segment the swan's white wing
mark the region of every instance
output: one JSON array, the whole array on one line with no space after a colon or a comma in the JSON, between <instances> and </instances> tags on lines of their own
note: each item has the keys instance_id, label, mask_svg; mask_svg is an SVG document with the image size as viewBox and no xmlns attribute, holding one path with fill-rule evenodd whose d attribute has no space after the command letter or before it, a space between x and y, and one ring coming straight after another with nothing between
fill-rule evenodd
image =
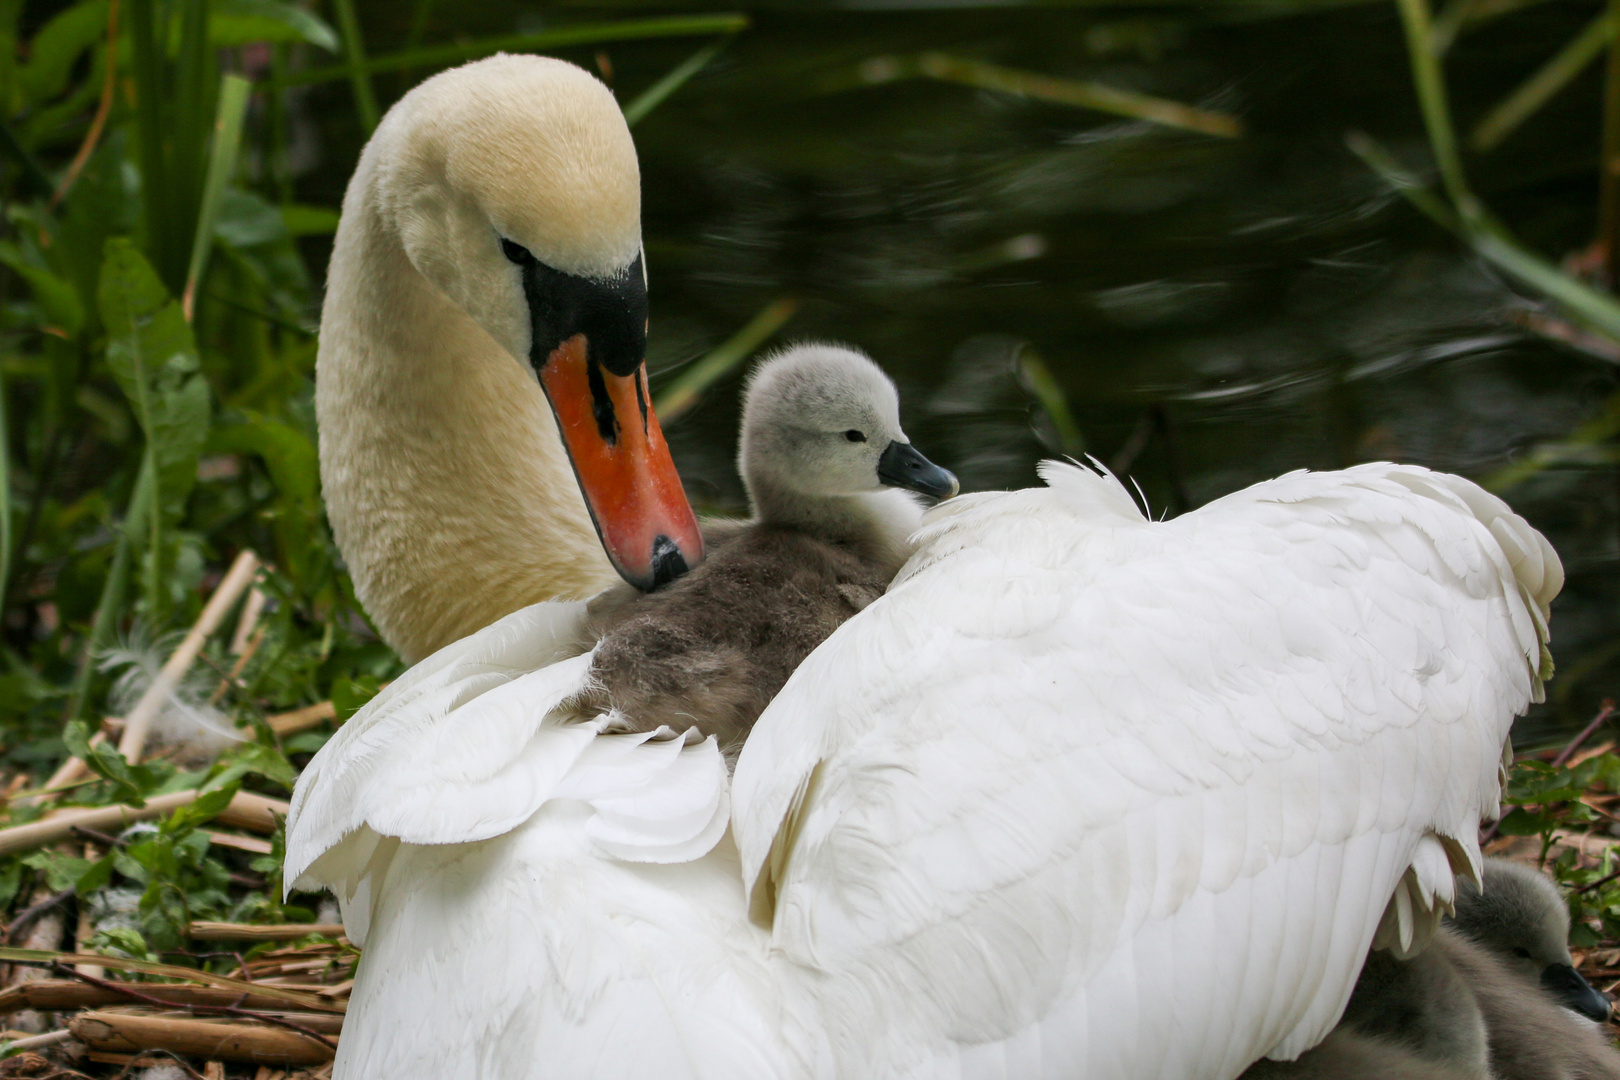
<instances>
[{"instance_id":1,"label":"swan's white wing","mask_svg":"<svg viewBox=\"0 0 1620 1080\"><path fill-rule=\"evenodd\" d=\"M591 810L579 827L599 853L629 861L679 862L697 858L712 848L724 831L729 807L725 764L713 741L665 730L631 735L602 735L603 719L581 721L566 706L587 687L590 653L569 657L583 604L542 603L519 611L428 658L401 677L346 724L309 763L294 793L288 824L285 874L290 888L330 888L340 897L351 938L364 940L373 898L399 845L470 844L507 834L552 800L581 801Z\"/></svg>"},{"instance_id":2,"label":"swan's white wing","mask_svg":"<svg viewBox=\"0 0 1620 1080\"><path fill-rule=\"evenodd\" d=\"M648 1076L736 1080L791 1076L782 1033L790 1028L765 958L765 935L746 920L734 849L728 835L728 770L714 740L687 733L601 734L603 723L568 718L567 700L584 687L590 656L565 657L581 606L544 604L515 613L416 666L344 727L317 756L300 781L288 826L287 878L301 888L330 887L339 895L349 936L365 945L335 1070L336 1077L402 1080L600 1080Z\"/></svg>"},{"instance_id":3,"label":"swan's white wing","mask_svg":"<svg viewBox=\"0 0 1620 1080\"><path fill-rule=\"evenodd\" d=\"M1451 893L1451 868L1477 864L1476 823L1497 810L1500 763L1512 718L1540 693L1547 609L1562 573L1546 542L1503 504L1465 481L1406 466L1370 465L1335 474L1290 474L1162 524L1145 520L1113 478L1048 464L1048 488L946 503L891 592L839 630L801 666L754 729L736 770L734 825L756 920L773 920L773 949L817 984L833 1056L850 1075L1083 1076L1090 1080L1222 1080L1263 1054L1291 1057L1319 1040L1334 1023L1388 906L1385 938L1413 944Z\"/></svg>"}]
</instances>

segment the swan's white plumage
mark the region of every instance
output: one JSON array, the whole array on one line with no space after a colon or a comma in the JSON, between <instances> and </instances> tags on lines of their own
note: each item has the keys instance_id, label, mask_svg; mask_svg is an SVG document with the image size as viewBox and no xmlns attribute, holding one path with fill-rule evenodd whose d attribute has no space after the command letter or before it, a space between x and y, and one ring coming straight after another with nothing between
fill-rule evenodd
<instances>
[{"instance_id":1,"label":"swan's white plumage","mask_svg":"<svg viewBox=\"0 0 1620 1080\"><path fill-rule=\"evenodd\" d=\"M734 848L727 834L730 778L715 741L689 733L604 734L609 718L576 716L567 702L586 687L590 655L564 657L579 630L584 604L546 603L525 608L415 666L345 725L304 771L289 816L286 875L296 888L330 888L339 896L349 937L366 948L338 1058L337 1075L430 1078L788 1076L781 1007L767 972L763 934L746 922Z\"/></svg>"},{"instance_id":2,"label":"swan's white plumage","mask_svg":"<svg viewBox=\"0 0 1620 1080\"><path fill-rule=\"evenodd\" d=\"M579 619L577 605L532 606L429 658L349 723L305 771L288 829L288 880L335 888L366 948L335 1075L412 1077L873 1076L1229 1080L1259 1055L1292 1056L1318 1041L1338 1018L1374 934L1415 945L1452 895L1451 872L1477 870L1476 822L1497 811L1499 766L1511 719L1540 691L1547 605L1562 579L1552 549L1498 500L1455 478L1389 464L1283 477L1165 523L1146 520L1111 477L1049 464L1045 489L962 498L933 512L916 555L888 595L843 626L800 668L761 720L738 762L727 835L725 771L711 740L616 735L567 711L585 676L579 658L557 660Z\"/></svg>"},{"instance_id":3,"label":"swan's white plumage","mask_svg":"<svg viewBox=\"0 0 1620 1080\"><path fill-rule=\"evenodd\" d=\"M734 777L734 826L756 919L771 920L775 955L813 973L833 1055L848 1075L1230 1078L1259 1055L1294 1056L1319 1040L1336 1020L1387 908L1389 941L1414 946L1452 895L1451 871L1478 872L1477 821L1497 812L1499 763L1512 719L1540 694L1547 606L1562 581L1555 554L1506 504L1465 481L1419 468L1377 464L1329 474L1296 473L1237 493L1169 522L1147 521L1112 477L1050 463L1047 488L973 497L935 512L916 555L886 596L839 630L798 670L755 728Z\"/></svg>"}]
</instances>

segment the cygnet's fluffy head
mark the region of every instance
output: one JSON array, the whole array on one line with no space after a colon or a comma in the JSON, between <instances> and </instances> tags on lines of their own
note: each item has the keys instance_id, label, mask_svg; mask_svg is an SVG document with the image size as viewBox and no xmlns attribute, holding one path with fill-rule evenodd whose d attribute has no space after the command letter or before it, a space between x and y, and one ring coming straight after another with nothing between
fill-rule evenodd
<instances>
[{"instance_id":1,"label":"cygnet's fluffy head","mask_svg":"<svg viewBox=\"0 0 1620 1080\"><path fill-rule=\"evenodd\" d=\"M738 465L758 514L769 519L773 496L820 498L859 495L890 487L903 487L936 495L954 493L955 479L917 454L901 427L897 392L891 380L865 355L843 346L811 343L793 346L763 361L752 374L746 391ZM900 474L902 468L914 470L914 476Z\"/></svg>"},{"instance_id":2,"label":"cygnet's fluffy head","mask_svg":"<svg viewBox=\"0 0 1620 1080\"><path fill-rule=\"evenodd\" d=\"M502 54L440 73L417 86L389 111L368 147L361 171L367 170L384 227L396 233L413 265L521 360L527 360L530 316L517 255L521 251L557 273L590 280L607 280L629 273L641 250L639 167L629 131L612 93L592 75L564 61L533 56Z\"/></svg>"},{"instance_id":3,"label":"cygnet's fluffy head","mask_svg":"<svg viewBox=\"0 0 1620 1080\"><path fill-rule=\"evenodd\" d=\"M1610 1004L1575 971L1568 945L1570 921L1567 905L1552 882L1532 868L1501 858L1485 860L1482 891L1465 880L1459 880L1454 922L1457 929L1497 955L1532 983L1538 983L1570 1008L1599 1021L1607 1017Z\"/></svg>"}]
</instances>

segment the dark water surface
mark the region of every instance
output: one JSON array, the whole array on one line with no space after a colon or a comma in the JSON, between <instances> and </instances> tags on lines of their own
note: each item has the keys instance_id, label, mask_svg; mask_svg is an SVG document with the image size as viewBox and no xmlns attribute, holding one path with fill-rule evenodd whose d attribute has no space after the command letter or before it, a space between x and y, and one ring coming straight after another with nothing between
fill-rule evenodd
<instances>
[{"instance_id":1,"label":"dark water surface","mask_svg":"<svg viewBox=\"0 0 1620 1080\"><path fill-rule=\"evenodd\" d=\"M1237 5L929 6L913 4L746 8L754 22L715 62L636 127L643 171L655 388L784 295L803 303L777 340L819 336L862 346L896 377L911 438L975 490L1032 484L1034 462L1056 450L1086 450L1134 475L1154 507L1172 514L1286 470L1393 458L1485 479L1597 414L1617 388L1615 365L1518 328L1535 308L1384 187L1344 146L1347 130L1366 129L1424 172L1429 162L1393 4L1309 5L1308 13L1262 18ZM1570 574L1553 623L1559 670L1551 700L1520 727L1521 744L1576 729L1620 683L1616 558L1620 480L1604 443L1502 492L1556 543ZM1530 246L1556 259L1589 243L1594 226L1599 80L1592 70L1492 154L1468 160L1474 185ZM1247 133L1230 140L929 80L871 81L925 49L1066 77L1089 79L1237 114ZM1572 37L1599 8L1574 1L1537 4L1464 37L1448 61L1457 120L1464 129ZM742 495L732 470L739 378L733 374L667 429L695 502L735 508ZM424 40L532 30L571 21L714 8L642 4L612 8L442 1L430 7ZM299 199L335 205L362 140L344 85L333 83L304 99L316 165L299 180ZM607 45L614 87L626 102L702 44L684 39ZM1045 362L1069 401L1081 441L1063 440L1019 373L1031 354ZM370 0L359 11L374 52L406 44L413 4ZM378 77L385 106L421 74ZM595 48L559 53L594 69Z\"/></svg>"}]
</instances>

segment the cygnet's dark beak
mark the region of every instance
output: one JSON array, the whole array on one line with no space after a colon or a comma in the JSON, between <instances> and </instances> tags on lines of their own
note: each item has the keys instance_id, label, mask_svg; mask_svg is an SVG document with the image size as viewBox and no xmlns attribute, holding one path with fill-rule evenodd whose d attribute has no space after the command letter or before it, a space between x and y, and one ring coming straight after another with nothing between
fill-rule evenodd
<instances>
[{"instance_id":1,"label":"cygnet's dark beak","mask_svg":"<svg viewBox=\"0 0 1620 1080\"><path fill-rule=\"evenodd\" d=\"M942 499L954 496L959 490L958 480L952 473L930 462L909 443L891 441L879 459L878 476L885 485L909 490Z\"/></svg>"},{"instance_id":2,"label":"cygnet's dark beak","mask_svg":"<svg viewBox=\"0 0 1620 1080\"><path fill-rule=\"evenodd\" d=\"M1610 999L1590 985L1572 966L1565 964L1552 964L1545 968L1541 977L1541 985L1564 1006L1595 1021L1602 1022L1608 1018L1611 1007Z\"/></svg>"}]
</instances>

